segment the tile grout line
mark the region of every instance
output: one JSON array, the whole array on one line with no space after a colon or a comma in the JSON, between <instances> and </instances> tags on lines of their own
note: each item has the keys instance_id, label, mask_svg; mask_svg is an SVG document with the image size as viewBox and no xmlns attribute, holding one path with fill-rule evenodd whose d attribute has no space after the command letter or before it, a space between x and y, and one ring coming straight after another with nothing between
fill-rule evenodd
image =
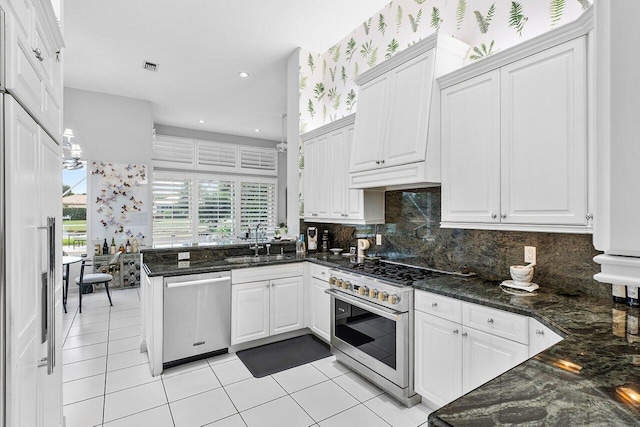
<instances>
[{"instance_id":1,"label":"tile grout line","mask_svg":"<svg viewBox=\"0 0 640 427\"><path fill-rule=\"evenodd\" d=\"M298 405L307 416L314 421L314 425L317 425L318 422L306 411L304 407L302 407L300 403L285 389L285 391L287 394L296 405ZM313 385L296 391L297 392L308 388L313 387ZM284 387L276 380L278 379L272 378L281 386L284 390ZM321 382L317 384L320 384L326 382L324 381Z\"/></svg>"},{"instance_id":2,"label":"tile grout line","mask_svg":"<svg viewBox=\"0 0 640 427\"><path fill-rule=\"evenodd\" d=\"M101 425L104 425L105 414L106 410L106 400L107 378L108 371L109 349L109 330L107 330L107 343L105 363L105 378L103 394L103 402L102 421ZM111 310L109 310L109 323L110 325Z\"/></svg>"},{"instance_id":3,"label":"tile grout line","mask_svg":"<svg viewBox=\"0 0 640 427\"><path fill-rule=\"evenodd\" d=\"M171 419L174 426L175 427L175 421L171 407L168 397L168 396L162 375L160 375L160 380L162 384L163 388L163 389L167 403L168 404L166 404L170 413Z\"/></svg>"}]
</instances>

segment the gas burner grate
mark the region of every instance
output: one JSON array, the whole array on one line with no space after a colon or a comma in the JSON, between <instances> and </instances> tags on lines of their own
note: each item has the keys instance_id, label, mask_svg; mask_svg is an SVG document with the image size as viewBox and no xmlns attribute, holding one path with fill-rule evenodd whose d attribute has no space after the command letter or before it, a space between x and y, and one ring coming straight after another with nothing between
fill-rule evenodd
<instances>
[{"instance_id":1,"label":"gas burner grate","mask_svg":"<svg viewBox=\"0 0 640 427\"><path fill-rule=\"evenodd\" d=\"M389 280L404 285L410 285L416 281L440 276L444 273L421 268L402 265L382 263L360 263L349 266L349 270L365 275L380 279Z\"/></svg>"}]
</instances>

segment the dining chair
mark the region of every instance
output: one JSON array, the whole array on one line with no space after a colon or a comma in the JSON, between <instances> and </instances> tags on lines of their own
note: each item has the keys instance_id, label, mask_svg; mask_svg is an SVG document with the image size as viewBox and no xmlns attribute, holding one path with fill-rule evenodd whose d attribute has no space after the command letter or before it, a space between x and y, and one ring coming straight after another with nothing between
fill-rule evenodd
<instances>
[{"instance_id":1,"label":"dining chair","mask_svg":"<svg viewBox=\"0 0 640 427\"><path fill-rule=\"evenodd\" d=\"M79 287L79 312L82 313L82 296L85 288L93 285L104 284L107 295L111 306L113 306L108 285L111 280L113 280L113 275L106 273L93 273L85 274L84 271L86 266L92 265L92 261L85 258L82 260L80 276L75 278L75 282ZM116 265L119 258L120 252L118 252L108 261L109 271L112 271L112 267Z\"/></svg>"}]
</instances>

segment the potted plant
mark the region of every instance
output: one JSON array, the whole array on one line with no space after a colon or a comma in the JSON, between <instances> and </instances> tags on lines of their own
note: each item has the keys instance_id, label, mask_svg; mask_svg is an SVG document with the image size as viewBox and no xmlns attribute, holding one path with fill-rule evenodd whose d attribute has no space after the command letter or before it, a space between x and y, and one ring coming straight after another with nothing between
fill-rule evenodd
<instances>
[{"instance_id":1,"label":"potted plant","mask_svg":"<svg viewBox=\"0 0 640 427\"><path fill-rule=\"evenodd\" d=\"M280 229L276 230L277 235L283 236L287 236L288 232L288 228L286 224L287 223L282 222L279 224L279 228Z\"/></svg>"}]
</instances>

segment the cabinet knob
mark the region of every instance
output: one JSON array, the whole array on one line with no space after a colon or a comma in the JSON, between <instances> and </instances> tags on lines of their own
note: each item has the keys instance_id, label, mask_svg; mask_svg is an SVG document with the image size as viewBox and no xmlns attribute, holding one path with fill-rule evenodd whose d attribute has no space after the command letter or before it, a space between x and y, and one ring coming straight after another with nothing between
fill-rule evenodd
<instances>
[{"instance_id":1,"label":"cabinet knob","mask_svg":"<svg viewBox=\"0 0 640 427\"><path fill-rule=\"evenodd\" d=\"M586 219L589 220L593 219L593 214L590 213L586 215Z\"/></svg>"},{"instance_id":2,"label":"cabinet knob","mask_svg":"<svg viewBox=\"0 0 640 427\"><path fill-rule=\"evenodd\" d=\"M488 320L487 318L487 323L489 324L493 324L494 322L495 321L491 318L489 318Z\"/></svg>"},{"instance_id":3,"label":"cabinet knob","mask_svg":"<svg viewBox=\"0 0 640 427\"><path fill-rule=\"evenodd\" d=\"M454 331L453 329L453 334L457 335L459 332L458 328L457 330L456 328Z\"/></svg>"},{"instance_id":4,"label":"cabinet knob","mask_svg":"<svg viewBox=\"0 0 640 427\"><path fill-rule=\"evenodd\" d=\"M40 61L44 61L44 56L43 58L42 53L40 49L38 48L33 48L32 50L34 53L36 58Z\"/></svg>"},{"instance_id":5,"label":"cabinet knob","mask_svg":"<svg viewBox=\"0 0 640 427\"><path fill-rule=\"evenodd\" d=\"M437 303L435 302L433 302L431 306L433 307L431 308L437 308Z\"/></svg>"},{"instance_id":6,"label":"cabinet knob","mask_svg":"<svg viewBox=\"0 0 640 427\"><path fill-rule=\"evenodd\" d=\"M376 164L380 164L380 161L378 160L377 159Z\"/></svg>"},{"instance_id":7,"label":"cabinet knob","mask_svg":"<svg viewBox=\"0 0 640 427\"><path fill-rule=\"evenodd\" d=\"M497 214L496 213L492 213L491 216L492 219L496 219L497 218Z\"/></svg>"},{"instance_id":8,"label":"cabinet knob","mask_svg":"<svg viewBox=\"0 0 640 427\"><path fill-rule=\"evenodd\" d=\"M271 287L270 286L267 282L266 287L267 288Z\"/></svg>"},{"instance_id":9,"label":"cabinet knob","mask_svg":"<svg viewBox=\"0 0 640 427\"><path fill-rule=\"evenodd\" d=\"M500 215L501 219L506 219L507 215L503 213L503 214Z\"/></svg>"},{"instance_id":10,"label":"cabinet knob","mask_svg":"<svg viewBox=\"0 0 640 427\"><path fill-rule=\"evenodd\" d=\"M468 333L467 335L467 332L463 332L462 335L462 337L467 337Z\"/></svg>"},{"instance_id":11,"label":"cabinet knob","mask_svg":"<svg viewBox=\"0 0 640 427\"><path fill-rule=\"evenodd\" d=\"M379 161L383 164L385 163L385 160L383 160Z\"/></svg>"}]
</instances>

